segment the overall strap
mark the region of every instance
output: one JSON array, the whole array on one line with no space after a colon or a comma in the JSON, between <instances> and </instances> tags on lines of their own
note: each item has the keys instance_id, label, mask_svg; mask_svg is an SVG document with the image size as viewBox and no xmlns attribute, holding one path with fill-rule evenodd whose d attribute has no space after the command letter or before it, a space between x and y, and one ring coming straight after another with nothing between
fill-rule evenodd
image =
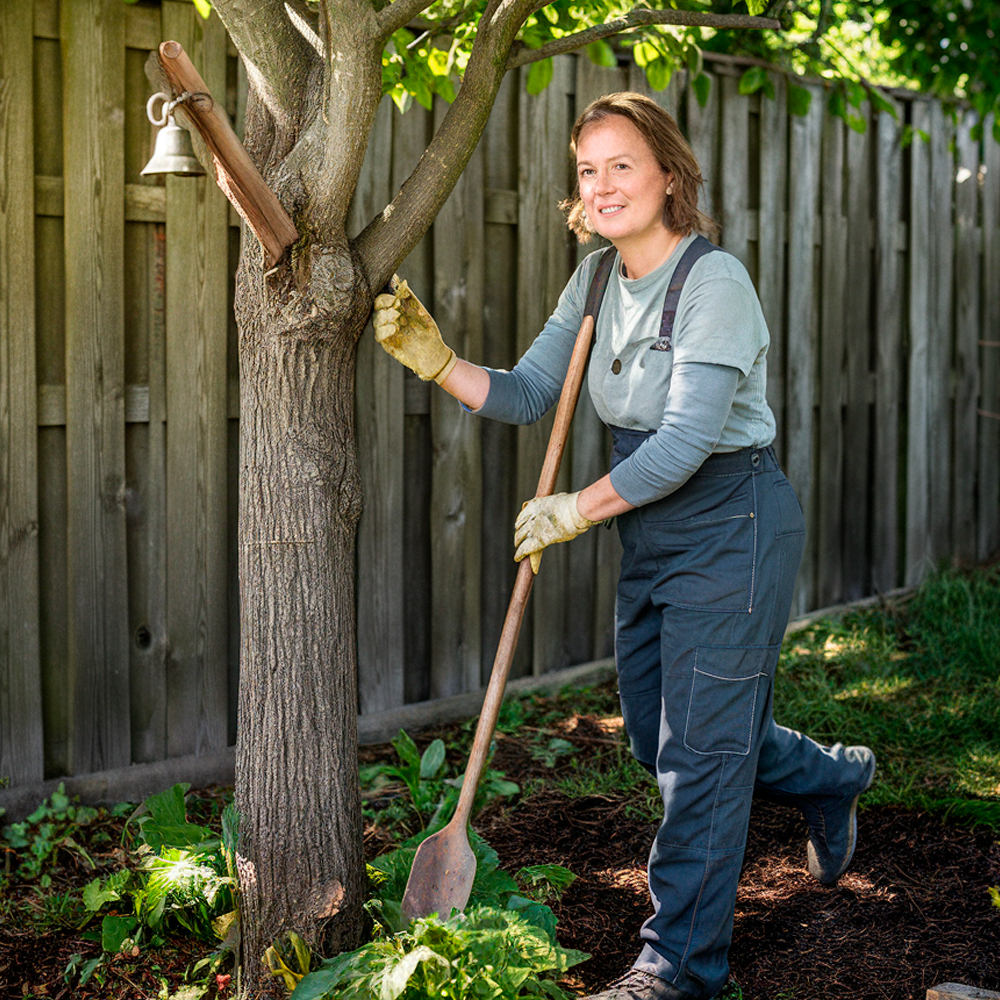
<instances>
[{"instance_id":1,"label":"overall strap","mask_svg":"<svg viewBox=\"0 0 1000 1000\"><path fill-rule=\"evenodd\" d=\"M661 321L659 339L651 346L652 350L668 351L672 350L672 334L679 300L685 282L694 264L705 254L721 249L699 234L686 250L674 271L665 297Z\"/></svg>"},{"instance_id":2,"label":"overall strap","mask_svg":"<svg viewBox=\"0 0 1000 1000\"><path fill-rule=\"evenodd\" d=\"M608 284L616 253L614 246L607 248L603 253L591 281L587 298L584 316L592 316L596 326L597 316Z\"/></svg>"}]
</instances>

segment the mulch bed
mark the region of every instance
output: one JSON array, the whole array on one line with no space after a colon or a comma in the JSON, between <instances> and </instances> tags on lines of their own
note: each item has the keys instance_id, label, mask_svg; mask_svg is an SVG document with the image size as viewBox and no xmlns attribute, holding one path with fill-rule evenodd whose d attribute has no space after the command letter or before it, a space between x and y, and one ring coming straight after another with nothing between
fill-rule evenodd
<instances>
[{"instance_id":1,"label":"mulch bed","mask_svg":"<svg viewBox=\"0 0 1000 1000\"><path fill-rule=\"evenodd\" d=\"M898 809L868 808L859 813L859 844L852 869L832 889L819 886L805 870L805 824L797 812L763 803L755 807L737 903L731 967L746 1000L921 1000L929 987L949 981L1000 992L1000 909L993 907L986 887L1000 884L1000 849L995 834L946 823L935 817ZM628 969L639 947L638 931L649 910L644 868L655 825L637 817L625 796L590 796L573 799L545 786L519 800L514 808L492 805L475 824L498 853L505 868L514 871L525 864L560 863L578 876L555 908L561 943L594 956L574 970L568 984L582 992L598 988ZM70 930L37 935L25 927L0 926L0 998L37 997L133 1000L156 997L164 978L176 989L186 969L205 952L196 942L178 940L159 951L105 965L102 984L70 989L62 977L71 954L95 955L98 947ZM530 754L528 740L502 735L492 764L525 789L530 779L552 773ZM595 751L618 736L586 716L568 721L559 733L583 750ZM421 745L437 734L460 751L469 739L451 728L422 736ZM376 826L365 831L369 854L391 846ZM369 748L364 757L386 759L386 748ZM81 872L81 886L93 875ZM19 887L27 900L31 887Z\"/></svg>"}]
</instances>

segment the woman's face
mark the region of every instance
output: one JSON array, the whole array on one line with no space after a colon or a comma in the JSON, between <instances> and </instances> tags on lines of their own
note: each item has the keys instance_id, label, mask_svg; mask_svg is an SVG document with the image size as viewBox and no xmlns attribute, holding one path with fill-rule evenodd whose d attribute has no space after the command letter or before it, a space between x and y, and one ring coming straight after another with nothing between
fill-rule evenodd
<instances>
[{"instance_id":1,"label":"woman's face","mask_svg":"<svg viewBox=\"0 0 1000 1000\"><path fill-rule=\"evenodd\" d=\"M650 236L661 237L667 230L663 220L667 191L672 186L673 176L662 169L641 133L626 117L615 115L585 128L577 143L577 174L580 193L590 224L597 233L616 244L637 244Z\"/></svg>"}]
</instances>

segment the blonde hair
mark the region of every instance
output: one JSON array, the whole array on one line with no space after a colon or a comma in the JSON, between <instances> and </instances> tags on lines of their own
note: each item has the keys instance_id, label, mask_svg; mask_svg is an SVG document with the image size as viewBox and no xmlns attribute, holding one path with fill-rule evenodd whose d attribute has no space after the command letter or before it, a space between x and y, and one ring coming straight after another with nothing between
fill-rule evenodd
<instances>
[{"instance_id":1,"label":"blonde hair","mask_svg":"<svg viewBox=\"0 0 1000 1000\"><path fill-rule=\"evenodd\" d=\"M578 144L585 129L615 116L623 117L635 126L649 147L663 171L673 175L672 194L667 198L664 208L664 225L671 231L686 236L693 230L716 237L720 228L714 221L697 209L699 189L704 182L697 160L673 117L648 97L634 92L620 92L603 96L592 102L579 116L572 129L570 147L572 155L576 157ZM567 217L567 224L581 243L588 243L594 232L589 225L577 183L573 196L559 204Z\"/></svg>"}]
</instances>

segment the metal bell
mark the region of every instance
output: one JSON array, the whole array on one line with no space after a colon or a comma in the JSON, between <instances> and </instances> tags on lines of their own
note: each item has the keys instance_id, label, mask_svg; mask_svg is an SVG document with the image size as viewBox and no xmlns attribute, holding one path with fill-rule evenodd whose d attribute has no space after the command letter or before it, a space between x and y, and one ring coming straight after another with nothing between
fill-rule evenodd
<instances>
[{"instance_id":1,"label":"metal bell","mask_svg":"<svg viewBox=\"0 0 1000 1000\"><path fill-rule=\"evenodd\" d=\"M141 172L142 176L165 174L171 174L187 176L200 176L205 174L205 170L195 155L189 131L175 124L173 116L168 116L165 125L157 135L153 155Z\"/></svg>"}]
</instances>

